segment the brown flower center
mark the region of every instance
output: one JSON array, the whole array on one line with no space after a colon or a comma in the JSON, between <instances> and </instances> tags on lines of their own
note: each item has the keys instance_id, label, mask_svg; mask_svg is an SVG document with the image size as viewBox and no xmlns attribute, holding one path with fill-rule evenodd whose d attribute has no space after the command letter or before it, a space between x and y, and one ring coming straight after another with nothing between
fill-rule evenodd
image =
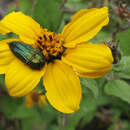
<instances>
[{"instance_id":1,"label":"brown flower center","mask_svg":"<svg viewBox=\"0 0 130 130\"><path fill-rule=\"evenodd\" d=\"M42 52L46 59L46 61L50 62L51 61L54 59L60 59L62 54L63 54L64 49L63 45L63 41L61 35L62 34L57 34L53 32L49 32L47 29L43 29L42 35L40 36L39 37L35 44L35 47L42 51Z\"/></svg>"}]
</instances>

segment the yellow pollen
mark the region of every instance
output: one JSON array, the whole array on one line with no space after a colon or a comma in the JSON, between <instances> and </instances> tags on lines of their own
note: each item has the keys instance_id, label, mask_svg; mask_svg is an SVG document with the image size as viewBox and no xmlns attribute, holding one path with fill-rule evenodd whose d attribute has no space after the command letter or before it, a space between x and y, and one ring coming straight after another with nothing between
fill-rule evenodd
<instances>
[{"instance_id":1,"label":"yellow pollen","mask_svg":"<svg viewBox=\"0 0 130 130\"><path fill-rule=\"evenodd\" d=\"M46 29L42 29L42 33L37 40L35 44L35 47L41 50L46 59L49 61L50 59L59 57L62 53L64 49L62 45L63 45L63 41L61 35L62 34L57 34L53 32L50 32Z\"/></svg>"}]
</instances>

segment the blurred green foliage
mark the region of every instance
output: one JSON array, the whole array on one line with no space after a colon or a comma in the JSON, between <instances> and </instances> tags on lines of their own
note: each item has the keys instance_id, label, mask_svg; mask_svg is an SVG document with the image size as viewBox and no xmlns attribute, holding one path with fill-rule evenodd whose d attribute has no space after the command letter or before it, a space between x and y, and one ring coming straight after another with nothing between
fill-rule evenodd
<instances>
[{"instance_id":1,"label":"blurred green foliage","mask_svg":"<svg viewBox=\"0 0 130 130\"><path fill-rule=\"evenodd\" d=\"M58 26L61 14L60 8L60 4L61 2L55 0L51 1L53 0L38 0L34 8L33 15L35 20L39 22L42 27L47 28L52 31L56 31L57 26Z\"/></svg>"},{"instance_id":2,"label":"blurred green foliage","mask_svg":"<svg viewBox=\"0 0 130 130\"><path fill-rule=\"evenodd\" d=\"M96 79L90 79L80 78L81 82L83 91L83 96L82 101L80 106L80 110L70 115L65 115L53 109L49 104L40 109L38 106L28 109L25 104L24 97L16 99L11 97L7 95L7 91L4 82L4 75L0 75L0 130L7 130L9 127L9 130L58 130L63 129L62 123L65 119L65 126L64 130L87 130L85 129L94 130L130 130L130 93L130 49L129 45L130 41L130 28L123 31L118 32L114 39L120 40L119 48L122 54L122 58L118 64L113 65L112 71L102 78ZM111 20L109 26L104 29L94 38L90 41L97 43L102 43L105 41L112 41L112 34L115 30L117 26L115 26L121 22L124 23L123 20L119 22L120 18L114 15L111 11L114 5L115 8L119 7L117 0L113 1L113 5L107 1L107 3L105 0L101 1L91 0L92 1L84 0L72 0L64 1L65 3L61 0L19 0L17 5L11 5L7 12L15 10L19 10L23 12L28 15L32 16L41 26L47 28L52 31L61 32L63 26L71 20L71 16L78 10L84 8L98 7L106 5L110 8L110 16ZM4 36L0 35L0 40L5 39L9 36ZM36 89L42 89L40 82Z\"/></svg>"},{"instance_id":3,"label":"blurred green foliage","mask_svg":"<svg viewBox=\"0 0 130 130\"><path fill-rule=\"evenodd\" d=\"M130 49L129 45L130 37L130 29L127 30L119 33L118 33L116 38L119 39L120 39L120 47L123 53L123 55L128 56L130 56Z\"/></svg>"}]
</instances>

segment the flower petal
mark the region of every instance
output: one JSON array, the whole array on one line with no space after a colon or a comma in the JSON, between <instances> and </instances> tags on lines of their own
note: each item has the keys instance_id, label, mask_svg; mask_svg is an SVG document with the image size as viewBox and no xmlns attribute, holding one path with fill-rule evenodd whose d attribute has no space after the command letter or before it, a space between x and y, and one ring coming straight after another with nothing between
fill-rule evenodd
<instances>
[{"instance_id":1,"label":"flower petal","mask_svg":"<svg viewBox=\"0 0 130 130\"><path fill-rule=\"evenodd\" d=\"M113 60L112 53L109 47L108 47L104 44L98 44L88 43L84 43L79 45L75 48L71 49L67 49L64 54L62 58L62 61L65 63L70 65L76 69L76 71L81 73L80 77L81 76L91 78L96 78L105 75L112 67Z\"/></svg>"},{"instance_id":2,"label":"flower petal","mask_svg":"<svg viewBox=\"0 0 130 130\"><path fill-rule=\"evenodd\" d=\"M30 67L26 65L18 59L16 57L12 62L9 67L6 75L5 76L5 82L8 89L10 95L16 97L20 97L26 95L31 92L33 88L35 88L38 83L39 83L40 79L44 74L46 66L45 68L45 66L40 70L34 70L30 68Z\"/></svg>"},{"instance_id":3,"label":"flower petal","mask_svg":"<svg viewBox=\"0 0 130 130\"><path fill-rule=\"evenodd\" d=\"M2 74L6 73L7 69L7 68L11 63L15 57L10 50L10 49L7 43L10 42L14 41L18 41L20 39L10 39L6 40L0 41L0 74Z\"/></svg>"},{"instance_id":4,"label":"flower petal","mask_svg":"<svg viewBox=\"0 0 130 130\"><path fill-rule=\"evenodd\" d=\"M95 36L102 28L104 26L108 24L109 20L108 13L108 8L106 7L104 7L100 9L96 8L90 9L86 9L82 10L77 13L72 17L72 21L67 25L64 28L62 32L63 37L65 42L64 45L66 47L71 47L71 48L76 46L77 44L85 42L89 40Z\"/></svg>"},{"instance_id":5,"label":"flower petal","mask_svg":"<svg viewBox=\"0 0 130 130\"><path fill-rule=\"evenodd\" d=\"M80 81L78 77L76 75L72 69L72 68L58 60L57 60L52 63L49 63L47 69L47 70L44 77L44 84L47 92L46 93L47 98L52 106L56 109L60 111L60 112L67 113L72 113L78 110L81 98L81 90Z\"/></svg>"},{"instance_id":6,"label":"flower petal","mask_svg":"<svg viewBox=\"0 0 130 130\"><path fill-rule=\"evenodd\" d=\"M21 12L13 12L9 14L3 18L0 22L0 33L5 34L11 32L15 33L19 35L21 40L26 43L31 44L33 44L37 38L41 33L41 29L40 25L36 22L30 17L25 15Z\"/></svg>"}]
</instances>

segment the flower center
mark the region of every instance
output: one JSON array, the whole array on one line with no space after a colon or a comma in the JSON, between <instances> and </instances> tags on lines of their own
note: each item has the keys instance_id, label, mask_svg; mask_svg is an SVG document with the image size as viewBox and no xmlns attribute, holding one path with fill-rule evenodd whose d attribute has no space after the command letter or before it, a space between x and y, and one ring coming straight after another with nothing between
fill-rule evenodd
<instances>
[{"instance_id":1,"label":"flower center","mask_svg":"<svg viewBox=\"0 0 130 130\"><path fill-rule=\"evenodd\" d=\"M42 50L43 55L44 55L47 62L49 62L55 59L60 59L62 54L63 54L64 50L64 47L61 45L63 45L63 41L61 35L62 34L57 34L53 32L49 32L47 29L43 29L42 35L39 37L35 44L35 47L39 49L41 52Z\"/></svg>"}]
</instances>

